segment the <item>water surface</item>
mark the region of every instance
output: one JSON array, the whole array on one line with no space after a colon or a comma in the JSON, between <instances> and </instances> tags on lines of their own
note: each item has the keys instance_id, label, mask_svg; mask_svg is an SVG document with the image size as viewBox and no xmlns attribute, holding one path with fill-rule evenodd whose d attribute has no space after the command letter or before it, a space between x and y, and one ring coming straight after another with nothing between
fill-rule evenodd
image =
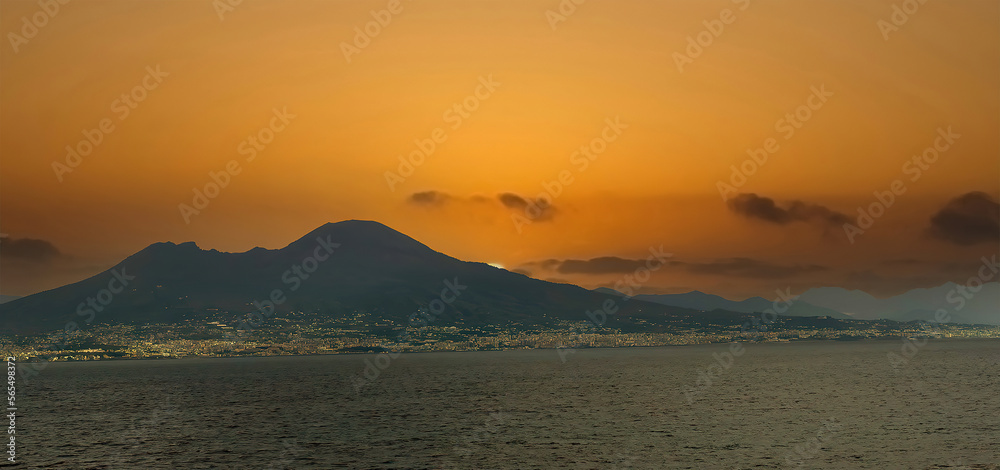
<instances>
[{"instance_id":1,"label":"water surface","mask_svg":"<svg viewBox=\"0 0 1000 470\"><path fill-rule=\"evenodd\" d=\"M995 468L1000 456L1000 341L930 341L902 366L894 369L887 355L901 352L902 341L749 344L727 369L713 368L711 382L698 377L720 358L728 365L727 345L621 349L583 349L569 353L550 350L407 354L385 361L375 380L363 379L366 365L375 355L121 361L54 363L20 387L18 433L21 468L107 469L111 468L184 469L374 468L381 469L482 468L658 468L909 468Z\"/></svg>"}]
</instances>

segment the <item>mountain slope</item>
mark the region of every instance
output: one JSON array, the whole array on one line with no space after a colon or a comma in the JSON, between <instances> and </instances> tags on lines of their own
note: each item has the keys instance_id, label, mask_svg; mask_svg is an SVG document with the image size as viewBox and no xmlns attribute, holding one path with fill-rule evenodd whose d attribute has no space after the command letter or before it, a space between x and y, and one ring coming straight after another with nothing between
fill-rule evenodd
<instances>
[{"instance_id":1,"label":"mountain slope","mask_svg":"<svg viewBox=\"0 0 1000 470\"><path fill-rule=\"evenodd\" d=\"M0 333L35 334L63 328L67 322L76 321L82 329L89 318L98 323L177 323L198 318L211 311L239 314L258 310L254 302L263 302L275 295L277 312L297 311L336 316L362 311L373 312L403 323L420 307L435 309L445 304L439 301L460 294L439 314L439 324L460 324L468 326L517 322L524 324L548 324L558 320L587 321L586 311L599 309L609 299L620 307L618 315L609 315L606 326L626 330L635 327L634 320L643 319L646 326L672 318L691 317L699 312L633 300L625 303L611 295L594 292L576 286L542 281L480 263L466 262L441 254L405 235L376 222L352 220L324 225L277 251L259 248L238 254L201 249L193 243L156 243L129 257L110 270L77 283L0 304ZM111 292L121 288L122 278L129 283L118 293Z\"/></svg>"}]
</instances>

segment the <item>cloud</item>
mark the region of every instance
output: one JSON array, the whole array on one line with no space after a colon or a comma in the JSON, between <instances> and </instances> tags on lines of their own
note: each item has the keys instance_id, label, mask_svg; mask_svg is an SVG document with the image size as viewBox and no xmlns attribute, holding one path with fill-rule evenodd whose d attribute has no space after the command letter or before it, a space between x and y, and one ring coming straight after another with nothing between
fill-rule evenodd
<instances>
[{"instance_id":1,"label":"cloud","mask_svg":"<svg viewBox=\"0 0 1000 470\"><path fill-rule=\"evenodd\" d=\"M785 225L795 221L808 222L816 222L828 226L839 226L850 221L849 217L845 214L835 211L823 206L796 200L789 202L784 208L777 205L773 199L759 196L753 193L746 193L738 195L726 203L731 211L749 218L753 218L780 225Z\"/></svg>"},{"instance_id":2,"label":"cloud","mask_svg":"<svg viewBox=\"0 0 1000 470\"><path fill-rule=\"evenodd\" d=\"M449 203L464 204L466 210L480 211L487 208L483 204L492 205L492 210L503 209L511 210L522 213L524 217L534 221L551 221L557 210L544 198L526 198L514 193L507 192L497 195L495 199L478 194L474 194L470 196L459 196L436 190L428 190L412 193L406 198L406 202L412 206L427 207L441 207ZM499 208L495 205L499 202Z\"/></svg>"},{"instance_id":3,"label":"cloud","mask_svg":"<svg viewBox=\"0 0 1000 470\"><path fill-rule=\"evenodd\" d=\"M109 266L67 254L58 249L53 243L42 239L0 237L0 294L25 296L74 282L98 273L108 268Z\"/></svg>"},{"instance_id":4,"label":"cloud","mask_svg":"<svg viewBox=\"0 0 1000 470\"><path fill-rule=\"evenodd\" d=\"M827 267L816 265L778 265L764 261L747 258L738 257L718 260L706 263L690 263L678 261L673 264L684 266L687 271L696 274L703 274L736 277L771 279L784 278L808 273L828 270Z\"/></svg>"},{"instance_id":5,"label":"cloud","mask_svg":"<svg viewBox=\"0 0 1000 470\"><path fill-rule=\"evenodd\" d=\"M600 257L587 260L578 260L572 259L561 261L558 265L557 271L564 274L597 274L620 273L629 273L646 266L647 260L643 259L639 260L627 259L611 256L606 257Z\"/></svg>"},{"instance_id":6,"label":"cloud","mask_svg":"<svg viewBox=\"0 0 1000 470\"><path fill-rule=\"evenodd\" d=\"M826 271L828 267L816 265L781 265L748 258L728 258L705 262L689 262L672 260L667 263L669 267L681 269L692 274L747 278L770 279L784 278L813 272ZM526 263L524 266L535 267L564 274L607 274L630 273L646 265L647 259L630 259L612 256L605 256L586 260L570 259L563 260L551 259Z\"/></svg>"},{"instance_id":7,"label":"cloud","mask_svg":"<svg viewBox=\"0 0 1000 470\"><path fill-rule=\"evenodd\" d=\"M939 211L931 217L927 233L932 237L955 244L965 246L985 242L997 243L1000 238L1000 205L990 196L982 192L970 192L951 200Z\"/></svg>"},{"instance_id":8,"label":"cloud","mask_svg":"<svg viewBox=\"0 0 1000 470\"><path fill-rule=\"evenodd\" d=\"M417 205L428 206L437 206L443 204L453 197L443 192L433 190L427 191L417 192L412 194L407 198L407 202Z\"/></svg>"},{"instance_id":9,"label":"cloud","mask_svg":"<svg viewBox=\"0 0 1000 470\"><path fill-rule=\"evenodd\" d=\"M523 263L520 267L524 269L533 268L538 268L542 270L553 271L558 270L561 265L566 261L574 261L572 260L562 260L552 258L554 259L548 259L535 261L531 261Z\"/></svg>"},{"instance_id":10,"label":"cloud","mask_svg":"<svg viewBox=\"0 0 1000 470\"><path fill-rule=\"evenodd\" d=\"M902 258L900 259L891 259L882 261L881 264L888 266L906 266L919 265L927 262L912 258Z\"/></svg>"},{"instance_id":11,"label":"cloud","mask_svg":"<svg viewBox=\"0 0 1000 470\"><path fill-rule=\"evenodd\" d=\"M511 209L524 212L525 217L534 221L546 221L551 220L556 211L555 207L551 205L549 201L544 198L535 198L537 199L526 198L510 192L506 192L498 195L497 197L501 204L509 209Z\"/></svg>"},{"instance_id":12,"label":"cloud","mask_svg":"<svg viewBox=\"0 0 1000 470\"><path fill-rule=\"evenodd\" d=\"M40 239L32 239L28 238L16 239L5 237L0 240L0 257L9 259L13 258L27 261L44 262L63 256L61 252L50 242Z\"/></svg>"}]
</instances>

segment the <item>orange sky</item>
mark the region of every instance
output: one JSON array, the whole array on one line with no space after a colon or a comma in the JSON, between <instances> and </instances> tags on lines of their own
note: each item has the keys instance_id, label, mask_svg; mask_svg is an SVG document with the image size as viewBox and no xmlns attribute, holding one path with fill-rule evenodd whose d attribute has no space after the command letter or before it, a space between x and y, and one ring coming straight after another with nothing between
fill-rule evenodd
<instances>
[{"instance_id":1,"label":"orange sky","mask_svg":"<svg viewBox=\"0 0 1000 470\"><path fill-rule=\"evenodd\" d=\"M553 28L546 15L559 1L403 1L378 34L346 61L343 49L388 1L247 1L221 13L211 1L70 1L49 17L36 2L3 0L0 7L0 231L14 239L44 239L62 254L45 257L0 250L0 293L22 295L85 278L155 241L189 241L224 251L281 247L323 223L353 218L378 220L454 257L525 268L538 278L567 280L589 287L612 283L626 273L549 272L529 263L544 259L637 258L660 244L684 263L722 266L710 272L679 267L656 273L646 287L651 291L703 290L732 297L771 295L775 288L839 285L887 293L969 277L980 256L997 253L997 240L981 237L965 244L928 233L932 217L954 198L978 190L996 202L1000 184L1000 4L994 1L928 1L885 38L877 22L891 20L893 1L587 1ZM841 227L811 218L781 222L736 213L720 196L717 184L770 137L781 146L738 191L773 199L780 209L793 199L852 217L897 178L904 180L907 192L852 245ZM554 211L517 231L499 193L534 198L564 170L575 178L553 201ZM393 191L384 175L439 127L446 139ZM951 126L961 137L913 182L902 171L907 160L935 143L938 128ZM241 170L199 214L184 218L179 208L234 159ZM76 167L57 176L52 163L66 164L66 145L75 146L104 120L115 126ZM627 126L583 172L572 153L600 136L609 118ZM728 8L732 19L702 52L678 71L676 56ZM275 108L295 115L250 162L239 146L272 122ZM822 266L767 278L724 268L729 258L747 258L768 266ZM832 93L790 137L778 121L801 106L820 86ZM149 68L166 73L125 116L119 96L142 84ZM487 76L499 84L461 120L445 112L474 94ZM415 204L408 196L426 190L448 195L433 203ZM22 19L38 15L47 20L29 40Z\"/></svg>"}]
</instances>

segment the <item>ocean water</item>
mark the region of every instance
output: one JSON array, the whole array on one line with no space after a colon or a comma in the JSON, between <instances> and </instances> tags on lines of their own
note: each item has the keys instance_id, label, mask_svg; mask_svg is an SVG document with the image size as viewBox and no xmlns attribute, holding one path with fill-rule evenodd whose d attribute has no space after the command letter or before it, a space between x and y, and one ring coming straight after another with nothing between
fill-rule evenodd
<instances>
[{"instance_id":1,"label":"ocean water","mask_svg":"<svg viewBox=\"0 0 1000 470\"><path fill-rule=\"evenodd\" d=\"M1000 341L930 341L903 354L902 341L745 344L741 355L728 356L730 345L621 349L600 349L404 354L395 357L368 355L54 363L19 387L18 468L115 469L275 469L292 468L427 469L450 468L489 469L665 469L875 468L886 469L996 468L1000 460Z\"/></svg>"}]
</instances>

